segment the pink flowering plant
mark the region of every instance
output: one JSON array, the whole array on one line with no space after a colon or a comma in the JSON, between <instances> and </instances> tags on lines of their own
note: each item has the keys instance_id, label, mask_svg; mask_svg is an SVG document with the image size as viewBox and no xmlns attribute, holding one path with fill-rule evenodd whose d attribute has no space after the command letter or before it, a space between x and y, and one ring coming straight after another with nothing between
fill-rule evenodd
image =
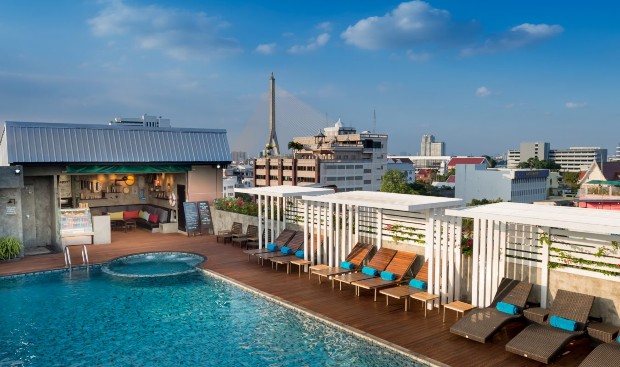
<instances>
[{"instance_id":1,"label":"pink flowering plant","mask_svg":"<svg viewBox=\"0 0 620 367\"><path fill-rule=\"evenodd\" d=\"M216 199L214 205L216 209L231 212L253 216L258 216L258 209L257 204L253 201L245 200L242 198L222 198Z\"/></svg>"},{"instance_id":2,"label":"pink flowering plant","mask_svg":"<svg viewBox=\"0 0 620 367\"><path fill-rule=\"evenodd\" d=\"M467 256L471 256L473 253L473 239L469 237L465 236L464 235L461 239L461 251L462 255Z\"/></svg>"}]
</instances>

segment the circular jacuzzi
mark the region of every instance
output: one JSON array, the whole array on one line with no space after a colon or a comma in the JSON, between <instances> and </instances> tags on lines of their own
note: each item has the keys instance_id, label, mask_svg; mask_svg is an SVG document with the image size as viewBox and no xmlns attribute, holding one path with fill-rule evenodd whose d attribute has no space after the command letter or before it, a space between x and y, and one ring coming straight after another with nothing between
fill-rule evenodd
<instances>
[{"instance_id":1,"label":"circular jacuzzi","mask_svg":"<svg viewBox=\"0 0 620 367\"><path fill-rule=\"evenodd\" d=\"M202 256L190 253L176 252L155 252L132 255L116 258L109 263L102 266L102 269L105 273L116 276L134 278L142 278L170 276L191 273L199 270L196 266L205 260Z\"/></svg>"}]
</instances>

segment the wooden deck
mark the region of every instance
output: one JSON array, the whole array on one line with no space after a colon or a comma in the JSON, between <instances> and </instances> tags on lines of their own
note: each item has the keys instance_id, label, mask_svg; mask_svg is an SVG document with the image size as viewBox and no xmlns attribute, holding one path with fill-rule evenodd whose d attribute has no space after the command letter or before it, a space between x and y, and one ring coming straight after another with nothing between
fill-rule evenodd
<instances>
[{"instance_id":1,"label":"wooden deck","mask_svg":"<svg viewBox=\"0 0 620 367\"><path fill-rule=\"evenodd\" d=\"M355 297L353 288L344 286L342 292L331 288L330 283L318 284L318 278L309 280L306 273L299 277L295 268L292 274L287 274L284 266L278 271L272 270L267 261L263 267L253 261L249 263L247 256L237 247L216 242L215 236L186 237L178 234L153 234L139 229L127 233L113 232L113 243L109 245L88 246L91 263L101 263L126 254L154 251L183 251L197 253L207 257L202 267L303 307L308 310L390 342L415 353L452 366L541 366L542 364L504 351L505 344L522 329L523 325L515 325L498 333L491 343L480 344L452 334L448 330L455 319L455 314L447 310L446 323L442 323L441 313L430 310L426 319L419 303L413 303L409 312L404 312L403 303L392 299L389 306L385 306L385 299L382 295L377 302L373 302L372 292L362 290L361 297ZM0 263L0 275L64 268L63 254L27 256L21 260ZM556 359L555 366L576 366L592 349L587 339L581 339L567 348L570 352ZM74 264L82 263L78 251L71 258Z\"/></svg>"}]
</instances>

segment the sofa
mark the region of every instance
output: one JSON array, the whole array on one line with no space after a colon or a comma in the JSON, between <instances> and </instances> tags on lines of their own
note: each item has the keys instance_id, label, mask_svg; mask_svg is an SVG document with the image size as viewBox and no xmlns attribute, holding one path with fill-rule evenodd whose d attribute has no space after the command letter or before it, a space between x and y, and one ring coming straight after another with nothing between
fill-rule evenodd
<instances>
[{"instance_id":1,"label":"sofa","mask_svg":"<svg viewBox=\"0 0 620 367\"><path fill-rule=\"evenodd\" d=\"M122 205L99 207L91 207L90 210L92 215L110 215L110 220L135 220L137 226L151 231L159 228L159 223L167 223L170 221L171 211L170 209L158 206L147 204L136 204L134 205Z\"/></svg>"}]
</instances>

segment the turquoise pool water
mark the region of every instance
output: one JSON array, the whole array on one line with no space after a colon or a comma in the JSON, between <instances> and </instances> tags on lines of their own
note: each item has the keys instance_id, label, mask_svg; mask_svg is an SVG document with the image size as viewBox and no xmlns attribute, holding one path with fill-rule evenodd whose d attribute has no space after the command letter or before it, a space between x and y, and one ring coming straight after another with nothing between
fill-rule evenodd
<instances>
[{"instance_id":1,"label":"turquoise pool water","mask_svg":"<svg viewBox=\"0 0 620 367\"><path fill-rule=\"evenodd\" d=\"M201 272L185 273L177 276L128 278L111 275L96 267L89 271L55 272L23 276L0 278L0 366L383 366L422 366L409 357L341 330Z\"/></svg>"}]
</instances>

